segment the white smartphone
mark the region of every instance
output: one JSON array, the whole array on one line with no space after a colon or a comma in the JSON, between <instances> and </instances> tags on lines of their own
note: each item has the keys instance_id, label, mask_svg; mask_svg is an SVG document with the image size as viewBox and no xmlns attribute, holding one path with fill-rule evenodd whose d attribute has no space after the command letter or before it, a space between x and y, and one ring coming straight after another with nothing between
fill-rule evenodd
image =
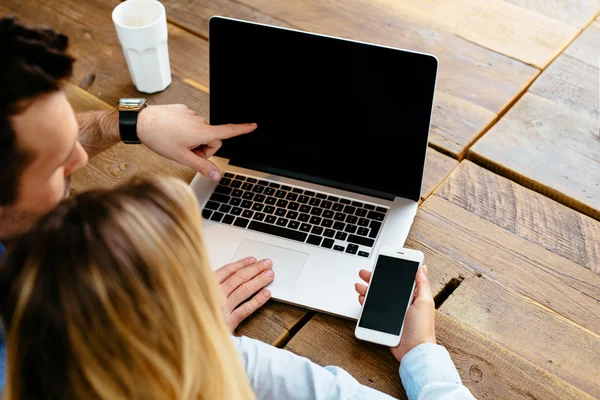
<instances>
[{"instance_id":1,"label":"white smartphone","mask_svg":"<svg viewBox=\"0 0 600 400\"><path fill-rule=\"evenodd\" d=\"M424 256L421 251L389 246L382 246L380 250L374 267L361 312L356 325L355 336L359 339L391 347L395 347L399 345L402 333L405 316L414 294L415 286L415 277L418 269L423 262Z\"/></svg>"}]
</instances>

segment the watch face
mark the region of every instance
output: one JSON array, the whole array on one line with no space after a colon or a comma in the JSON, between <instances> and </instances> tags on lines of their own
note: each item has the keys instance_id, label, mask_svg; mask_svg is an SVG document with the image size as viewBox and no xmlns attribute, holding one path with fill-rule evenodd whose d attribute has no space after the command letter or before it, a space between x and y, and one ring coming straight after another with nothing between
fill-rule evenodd
<instances>
[{"instance_id":1,"label":"watch face","mask_svg":"<svg viewBox=\"0 0 600 400\"><path fill-rule=\"evenodd\" d=\"M146 99L144 98L123 98L119 100L119 110L138 110L146 104Z\"/></svg>"}]
</instances>

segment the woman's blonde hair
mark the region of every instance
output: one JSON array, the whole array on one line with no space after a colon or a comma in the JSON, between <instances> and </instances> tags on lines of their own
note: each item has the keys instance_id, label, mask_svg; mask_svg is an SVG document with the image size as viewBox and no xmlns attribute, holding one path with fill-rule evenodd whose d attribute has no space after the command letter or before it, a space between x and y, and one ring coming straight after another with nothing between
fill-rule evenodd
<instances>
[{"instance_id":1,"label":"woman's blonde hair","mask_svg":"<svg viewBox=\"0 0 600 400\"><path fill-rule=\"evenodd\" d=\"M113 190L89 192L64 202L12 248L0 270L1 312L6 334L8 378L4 396L7 400L36 398L90 399L253 399L254 396L224 320L222 300L202 243L199 208L194 195L184 183L169 177L135 182Z\"/></svg>"}]
</instances>

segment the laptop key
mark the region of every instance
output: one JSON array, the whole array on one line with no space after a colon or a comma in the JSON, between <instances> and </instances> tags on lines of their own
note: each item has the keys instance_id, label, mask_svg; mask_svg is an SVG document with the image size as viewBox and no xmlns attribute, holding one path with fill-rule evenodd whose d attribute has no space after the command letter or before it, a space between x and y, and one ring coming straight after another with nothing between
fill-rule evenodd
<instances>
[{"instance_id":1,"label":"laptop key","mask_svg":"<svg viewBox=\"0 0 600 400\"><path fill-rule=\"evenodd\" d=\"M300 208L300 204L295 202L290 202L287 208L291 210L296 211Z\"/></svg>"},{"instance_id":2,"label":"laptop key","mask_svg":"<svg viewBox=\"0 0 600 400\"><path fill-rule=\"evenodd\" d=\"M298 202L303 204L307 204L309 200L309 197L305 195L301 195L300 197L299 195Z\"/></svg>"},{"instance_id":3,"label":"laptop key","mask_svg":"<svg viewBox=\"0 0 600 400\"><path fill-rule=\"evenodd\" d=\"M386 213L388 209L387 209L383 207L377 207L376 210L378 212L386 214L384 213Z\"/></svg>"},{"instance_id":4,"label":"laptop key","mask_svg":"<svg viewBox=\"0 0 600 400\"><path fill-rule=\"evenodd\" d=\"M210 219L211 214L212 216L212 211L207 209L203 209L205 210L202 210L202 217L206 219Z\"/></svg>"},{"instance_id":5,"label":"laptop key","mask_svg":"<svg viewBox=\"0 0 600 400\"><path fill-rule=\"evenodd\" d=\"M275 223L279 226L284 227L287 225L288 221L287 219L283 218L278 218L277 222Z\"/></svg>"},{"instance_id":6,"label":"laptop key","mask_svg":"<svg viewBox=\"0 0 600 400\"><path fill-rule=\"evenodd\" d=\"M344 205L340 203L337 203L333 204L332 210L335 211L342 211L344 207Z\"/></svg>"},{"instance_id":7,"label":"laptop key","mask_svg":"<svg viewBox=\"0 0 600 400\"><path fill-rule=\"evenodd\" d=\"M242 175L236 175L235 179L242 180L240 181L245 181L246 179L246 177Z\"/></svg>"},{"instance_id":8,"label":"laptop key","mask_svg":"<svg viewBox=\"0 0 600 400\"><path fill-rule=\"evenodd\" d=\"M359 250L358 255L366 258L370 257L369 256L369 253L368 252L360 251Z\"/></svg>"},{"instance_id":9,"label":"laptop key","mask_svg":"<svg viewBox=\"0 0 600 400\"><path fill-rule=\"evenodd\" d=\"M308 243L314 245L319 246L322 240L323 239L319 236L314 235L310 235L307 240L306 243Z\"/></svg>"},{"instance_id":10,"label":"laptop key","mask_svg":"<svg viewBox=\"0 0 600 400\"><path fill-rule=\"evenodd\" d=\"M311 207L307 205L303 205L301 206L300 207L300 212L306 213L310 212Z\"/></svg>"},{"instance_id":11,"label":"laptop key","mask_svg":"<svg viewBox=\"0 0 600 400\"><path fill-rule=\"evenodd\" d=\"M340 198L340 203L348 205L352 204L350 203L352 202L348 199L346 199L342 198L341 200Z\"/></svg>"},{"instance_id":12,"label":"laptop key","mask_svg":"<svg viewBox=\"0 0 600 400\"><path fill-rule=\"evenodd\" d=\"M264 220L266 215L264 213L256 212L254 215L253 219L258 221L262 221Z\"/></svg>"},{"instance_id":13,"label":"laptop key","mask_svg":"<svg viewBox=\"0 0 600 400\"><path fill-rule=\"evenodd\" d=\"M374 211L370 211L368 214L368 218L379 221L383 221L385 217L385 214Z\"/></svg>"},{"instance_id":14,"label":"laptop key","mask_svg":"<svg viewBox=\"0 0 600 400\"><path fill-rule=\"evenodd\" d=\"M323 235L329 238L333 238L335 235L335 231L331 229L325 229Z\"/></svg>"},{"instance_id":15,"label":"laptop key","mask_svg":"<svg viewBox=\"0 0 600 400\"><path fill-rule=\"evenodd\" d=\"M319 206L320 202L322 201L315 197L314 197L310 199L309 204L313 206Z\"/></svg>"},{"instance_id":16,"label":"laptop key","mask_svg":"<svg viewBox=\"0 0 600 400\"><path fill-rule=\"evenodd\" d=\"M220 185L219 185L215 188L214 192L217 193L219 193L227 195L231 194L231 193L233 189L229 187Z\"/></svg>"},{"instance_id":17,"label":"laptop key","mask_svg":"<svg viewBox=\"0 0 600 400\"><path fill-rule=\"evenodd\" d=\"M235 179L237 180L232 181L230 185L230 187L238 189L239 188L243 185L243 182L239 180Z\"/></svg>"},{"instance_id":18,"label":"laptop key","mask_svg":"<svg viewBox=\"0 0 600 400\"><path fill-rule=\"evenodd\" d=\"M356 209L355 207L351 206L346 206L344 210L345 213L351 215L355 213Z\"/></svg>"},{"instance_id":19,"label":"laptop key","mask_svg":"<svg viewBox=\"0 0 600 400\"><path fill-rule=\"evenodd\" d=\"M270 182L269 185L269 187L277 189L281 187L281 185L273 182Z\"/></svg>"},{"instance_id":20,"label":"laptop key","mask_svg":"<svg viewBox=\"0 0 600 400\"><path fill-rule=\"evenodd\" d=\"M210 196L210 200L222 203L228 203L230 199L230 196L225 195L217 193L213 193L211 197Z\"/></svg>"},{"instance_id":21,"label":"laptop key","mask_svg":"<svg viewBox=\"0 0 600 400\"><path fill-rule=\"evenodd\" d=\"M307 222L310 218L311 217L307 214L303 214L305 213L299 215L298 220L302 222Z\"/></svg>"},{"instance_id":22,"label":"laptop key","mask_svg":"<svg viewBox=\"0 0 600 400\"><path fill-rule=\"evenodd\" d=\"M287 194L286 199L292 201L296 201L298 197L299 196L295 193L290 192L290 193Z\"/></svg>"},{"instance_id":23,"label":"laptop key","mask_svg":"<svg viewBox=\"0 0 600 400\"><path fill-rule=\"evenodd\" d=\"M305 189L304 194L307 196L314 196L315 194L315 192L306 190Z\"/></svg>"},{"instance_id":24,"label":"laptop key","mask_svg":"<svg viewBox=\"0 0 600 400\"><path fill-rule=\"evenodd\" d=\"M338 202L339 200L339 198L334 196L330 196L332 195L328 196L328 200L329 200L333 202Z\"/></svg>"},{"instance_id":25,"label":"laptop key","mask_svg":"<svg viewBox=\"0 0 600 400\"><path fill-rule=\"evenodd\" d=\"M292 190L294 193L301 194L305 191L299 188L293 188Z\"/></svg>"},{"instance_id":26,"label":"laptop key","mask_svg":"<svg viewBox=\"0 0 600 400\"><path fill-rule=\"evenodd\" d=\"M347 234L343 232L337 232L336 236L334 237L338 240L346 240Z\"/></svg>"},{"instance_id":27,"label":"laptop key","mask_svg":"<svg viewBox=\"0 0 600 400\"><path fill-rule=\"evenodd\" d=\"M269 214L273 214L275 210L275 207L271 206L266 206L263 211L265 212L263 213Z\"/></svg>"},{"instance_id":28,"label":"laptop key","mask_svg":"<svg viewBox=\"0 0 600 400\"><path fill-rule=\"evenodd\" d=\"M352 254L356 254L358 252L358 248L360 247L350 244L347 246L346 253Z\"/></svg>"},{"instance_id":29,"label":"laptop key","mask_svg":"<svg viewBox=\"0 0 600 400\"><path fill-rule=\"evenodd\" d=\"M364 208L358 208L356 211L355 215L359 217L365 217L367 215L368 211Z\"/></svg>"},{"instance_id":30,"label":"laptop key","mask_svg":"<svg viewBox=\"0 0 600 400\"><path fill-rule=\"evenodd\" d=\"M235 217L235 216L228 214L227 216L226 214L221 222L226 224L230 224L234 221Z\"/></svg>"},{"instance_id":31,"label":"laptop key","mask_svg":"<svg viewBox=\"0 0 600 400\"><path fill-rule=\"evenodd\" d=\"M286 192L282 190L277 190L275 193L275 197L282 199L285 198L286 194Z\"/></svg>"},{"instance_id":32,"label":"laptop key","mask_svg":"<svg viewBox=\"0 0 600 400\"><path fill-rule=\"evenodd\" d=\"M320 224L322 219L320 217L314 216L310 218L310 223L315 225L319 225Z\"/></svg>"},{"instance_id":33,"label":"laptop key","mask_svg":"<svg viewBox=\"0 0 600 400\"><path fill-rule=\"evenodd\" d=\"M220 208L219 209L220 212L227 213L231 210L231 206L226 204L221 204Z\"/></svg>"},{"instance_id":34,"label":"laptop key","mask_svg":"<svg viewBox=\"0 0 600 400\"><path fill-rule=\"evenodd\" d=\"M274 224L276 221L277 219L278 218L272 215L268 215L265 219L265 222L272 224Z\"/></svg>"},{"instance_id":35,"label":"laptop key","mask_svg":"<svg viewBox=\"0 0 600 400\"><path fill-rule=\"evenodd\" d=\"M365 227L369 226L369 220L365 218L360 218L357 225Z\"/></svg>"},{"instance_id":36,"label":"laptop key","mask_svg":"<svg viewBox=\"0 0 600 400\"><path fill-rule=\"evenodd\" d=\"M234 174L227 172L225 172L224 175L224 177L230 178L234 178Z\"/></svg>"},{"instance_id":37,"label":"laptop key","mask_svg":"<svg viewBox=\"0 0 600 400\"><path fill-rule=\"evenodd\" d=\"M345 229L345 232L352 233L356 233L357 229L357 227L356 225L352 225L348 224Z\"/></svg>"},{"instance_id":38,"label":"laptop key","mask_svg":"<svg viewBox=\"0 0 600 400\"><path fill-rule=\"evenodd\" d=\"M251 184L246 182L242 185L242 189L247 191L251 191L254 185Z\"/></svg>"},{"instance_id":39,"label":"laptop key","mask_svg":"<svg viewBox=\"0 0 600 400\"><path fill-rule=\"evenodd\" d=\"M211 220L216 222L220 222L224 215L223 213L215 211L212 215L210 219Z\"/></svg>"},{"instance_id":40,"label":"laptop key","mask_svg":"<svg viewBox=\"0 0 600 400\"><path fill-rule=\"evenodd\" d=\"M300 222L296 221L290 221L288 225L288 228L294 229L298 229L300 225Z\"/></svg>"},{"instance_id":41,"label":"laptop key","mask_svg":"<svg viewBox=\"0 0 600 400\"><path fill-rule=\"evenodd\" d=\"M363 236L367 236L369 232L369 229L363 227L359 227L357 232L359 236L360 235Z\"/></svg>"},{"instance_id":42,"label":"laptop key","mask_svg":"<svg viewBox=\"0 0 600 400\"><path fill-rule=\"evenodd\" d=\"M245 200L243 202L242 200L241 207L244 208L249 208L251 207L253 203L251 201Z\"/></svg>"},{"instance_id":43,"label":"laptop key","mask_svg":"<svg viewBox=\"0 0 600 400\"><path fill-rule=\"evenodd\" d=\"M329 219L323 219L322 223L320 224L324 227L328 228L333 226L334 222L333 220Z\"/></svg>"},{"instance_id":44,"label":"laptop key","mask_svg":"<svg viewBox=\"0 0 600 400\"><path fill-rule=\"evenodd\" d=\"M368 210L375 210L375 206L370 204L364 204L364 206L363 207Z\"/></svg>"},{"instance_id":45,"label":"laptop key","mask_svg":"<svg viewBox=\"0 0 600 400\"><path fill-rule=\"evenodd\" d=\"M323 216L324 218L328 218L330 219L334 217L334 212L330 210L326 210L325 212L324 210Z\"/></svg>"},{"instance_id":46,"label":"laptop key","mask_svg":"<svg viewBox=\"0 0 600 400\"><path fill-rule=\"evenodd\" d=\"M242 214L242 217L247 218L252 218L252 217L254 214L254 212L250 210L244 210Z\"/></svg>"},{"instance_id":47,"label":"laptop key","mask_svg":"<svg viewBox=\"0 0 600 400\"><path fill-rule=\"evenodd\" d=\"M261 203L265 201L266 197L264 195L260 194L259 194L254 197L254 201L257 202Z\"/></svg>"},{"instance_id":48,"label":"laptop key","mask_svg":"<svg viewBox=\"0 0 600 400\"><path fill-rule=\"evenodd\" d=\"M300 229L301 231L308 232L311 230L311 226L309 224L303 223L302 225L301 223Z\"/></svg>"},{"instance_id":49,"label":"laptop key","mask_svg":"<svg viewBox=\"0 0 600 400\"><path fill-rule=\"evenodd\" d=\"M346 215L342 213L339 212L335 214L334 219L337 221L344 221L346 217Z\"/></svg>"},{"instance_id":50,"label":"laptop key","mask_svg":"<svg viewBox=\"0 0 600 400\"><path fill-rule=\"evenodd\" d=\"M254 197L254 193L248 191L243 194L242 198L248 200L252 200Z\"/></svg>"},{"instance_id":51,"label":"laptop key","mask_svg":"<svg viewBox=\"0 0 600 400\"><path fill-rule=\"evenodd\" d=\"M247 227L249 222L250 222L248 219L240 217L237 217L233 224L235 226L246 228Z\"/></svg>"},{"instance_id":52,"label":"laptop key","mask_svg":"<svg viewBox=\"0 0 600 400\"><path fill-rule=\"evenodd\" d=\"M266 205L267 204L270 205L274 205L277 201L278 200L274 197L270 197L265 200Z\"/></svg>"},{"instance_id":53,"label":"laptop key","mask_svg":"<svg viewBox=\"0 0 600 400\"><path fill-rule=\"evenodd\" d=\"M363 237L352 234L350 234L347 239L348 242L357 244L362 245L368 247L372 247L374 243L373 239Z\"/></svg>"},{"instance_id":54,"label":"laptop key","mask_svg":"<svg viewBox=\"0 0 600 400\"><path fill-rule=\"evenodd\" d=\"M281 199L276 202L277 207L286 208L288 204L288 201L286 200Z\"/></svg>"},{"instance_id":55,"label":"laptop key","mask_svg":"<svg viewBox=\"0 0 600 400\"><path fill-rule=\"evenodd\" d=\"M327 199L327 195L326 195L322 193L317 193L316 196L317 198L322 199Z\"/></svg>"},{"instance_id":56,"label":"laptop key","mask_svg":"<svg viewBox=\"0 0 600 400\"><path fill-rule=\"evenodd\" d=\"M323 228L318 226L313 226L311 233L318 235L321 235L323 232Z\"/></svg>"},{"instance_id":57,"label":"laptop key","mask_svg":"<svg viewBox=\"0 0 600 400\"><path fill-rule=\"evenodd\" d=\"M253 221L249 224L248 229L257 231L285 238L302 242L306 241L307 234L299 231L281 227L274 225L270 225L255 221Z\"/></svg>"},{"instance_id":58,"label":"laptop key","mask_svg":"<svg viewBox=\"0 0 600 400\"><path fill-rule=\"evenodd\" d=\"M275 189L274 189L270 187L268 189L267 187L263 193L268 196L272 196L275 192Z\"/></svg>"},{"instance_id":59,"label":"laptop key","mask_svg":"<svg viewBox=\"0 0 600 400\"><path fill-rule=\"evenodd\" d=\"M281 188L283 190L287 191L291 191L292 188L291 187L286 185L282 185Z\"/></svg>"},{"instance_id":60,"label":"laptop key","mask_svg":"<svg viewBox=\"0 0 600 400\"><path fill-rule=\"evenodd\" d=\"M252 207L252 210L255 211L262 211L264 207L264 205L260 203L254 203Z\"/></svg>"},{"instance_id":61,"label":"laptop key","mask_svg":"<svg viewBox=\"0 0 600 400\"><path fill-rule=\"evenodd\" d=\"M226 177L224 177L220 180L219 184L222 185L226 186L230 185L231 181L232 180Z\"/></svg>"},{"instance_id":62,"label":"laptop key","mask_svg":"<svg viewBox=\"0 0 600 400\"><path fill-rule=\"evenodd\" d=\"M236 216L241 215L241 214L243 210L241 208L237 207L233 207L232 211L231 209L231 214Z\"/></svg>"},{"instance_id":63,"label":"laptop key","mask_svg":"<svg viewBox=\"0 0 600 400\"><path fill-rule=\"evenodd\" d=\"M339 251L343 252L346 249L342 246L338 245L334 245L333 249Z\"/></svg>"},{"instance_id":64,"label":"laptop key","mask_svg":"<svg viewBox=\"0 0 600 400\"><path fill-rule=\"evenodd\" d=\"M261 194L265 190L265 186L255 185L253 189L251 190L255 193Z\"/></svg>"},{"instance_id":65,"label":"laptop key","mask_svg":"<svg viewBox=\"0 0 600 400\"><path fill-rule=\"evenodd\" d=\"M352 201L351 205L357 207L361 208L362 206L363 208L363 203L355 201Z\"/></svg>"},{"instance_id":66,"label":"laptop key","mask_svg":"<svg viewBox=\"0 0 600 400\"><path fill-rule=\"evenodd\" d=\"M258 180L254 178L247 178L246 181L252 183L257 183Z\"/></svg>"},{"instance_id":67,"label":"laptop key","mask_svg":"<svg viewBox=\"0 0 600 400\"><path fill-rule=\"evenodd\" d=\"M238 189L234 189L232 192L231 196L235 197L239 197L238 198L242 196L244 192L242 190Z\"/></svg>"},{"instance_id":68,"label":"laptop key","mask_svg":"<svg viewBox=\"0 0 600 400\"><path fill-rule=\"evenodd\" d=\"M277 208L275 212L275 215L282 217L286 215L286 210L281 208Z\"/></svg>"},{"instance_id":69,"label":"laptop key","mask_svg":"<svg viewBox=\"0 0 600 400\"><path fill-rule=\"evenodd\" d=\"M356 216L348 215L345 222L349 223L350 224L356 224L358 219Z\"/></svg>"},{"instance_id":70,"label":"laptop key","mask_svg":"<svg viewBox=\"0 0 600 400\"><path fill-rule=\"evenodd\" d=\"M264 180L259 180L258 183L259 185L264 186L268 186L269 184L269 182Z\"/></svg>"},{"instance_id":71,"label":"laptop key","mask_svg":"<svg viewBox=\"0 0 600 400\"><path fill-rule=\"evenodd\" d=\"M322 200L321 206L322 208L327 209L332 208L330 207L334 204L330 201L324 200L323 202Z\"/></svg>"},{"instance_id":72,"label":"laptop key","mask_svg":"<svg viewBox=\"0 0 600 400\"><path fill-rule=\"evenodd\" d=\"M287 218L294 220L299 216L298 212L294 211L288 211L286 215L286 219Z\"/></svg>"},{"instance_id":73,"label":"laptop key","mask_svg":"<svg viewBox=\"0 0 600 400\"><path fill-rule=\"evenodd\" d=\"M333 239L326 238L322 240L321 247L323 247L331 249L333 246L335 242Z\"/></svg>"},{"instance_id":74,"label":"laptop key","mask_svg":"<svg viewBox=\"0 0 600 400\"><path fill-rule=\"evenodd\" d=\"M322 213L322 209L315 207L313 207L310 212L311 215L320 216Z\"/></svg>"},{"instance_id":75,"label":"laptop key","mask_svg":"<svg viewBox=\"0 0 600 400\"><path fill-rule=\"evenodd\" d=\"M333 226L334 229L339 230L344 230L345 226L345 224L341 222L335 222Z\"/></svg>"},{"instance_id":76,"label":"laptop key","mask_svg":"<svg viewBox=\"0 0 600 400\"><path fill-rule=\"evenodd\" d=\"M206 209L213 210L218 210L218 209L220 206L220 204L216 202L212 201L208 201L205 207Z\"/></svg>"},{"instance_id":77,"label":"laptop key","mask_svg":"<svg viewBox=\"0 0 600 400\"><path fill-rule=\"evenodd\" d=\"M371 238L376 238L379 231L382 225L381 222L375 221L371 221L370 226L371 230L369 236Z\"/></svg>"}]
</instances>

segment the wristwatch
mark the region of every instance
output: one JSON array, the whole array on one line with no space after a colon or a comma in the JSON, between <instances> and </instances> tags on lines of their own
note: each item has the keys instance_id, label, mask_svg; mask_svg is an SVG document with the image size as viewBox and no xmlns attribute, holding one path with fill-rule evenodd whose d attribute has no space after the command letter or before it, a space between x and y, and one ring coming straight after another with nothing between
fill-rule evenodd
<instances>
[{"instance_id":1,"label":"wristwatch","mask_svg":"<svg viewBox=\"0 0 600 400\"><path fill-rule=\"evenodd\" d=\"M141 144L137 134L137 123L138 115L143 108L148 106L145 98L121 98L118 103L119 119L119 127L121 139L125 144Z\"/></svg>"}]
</instances>

